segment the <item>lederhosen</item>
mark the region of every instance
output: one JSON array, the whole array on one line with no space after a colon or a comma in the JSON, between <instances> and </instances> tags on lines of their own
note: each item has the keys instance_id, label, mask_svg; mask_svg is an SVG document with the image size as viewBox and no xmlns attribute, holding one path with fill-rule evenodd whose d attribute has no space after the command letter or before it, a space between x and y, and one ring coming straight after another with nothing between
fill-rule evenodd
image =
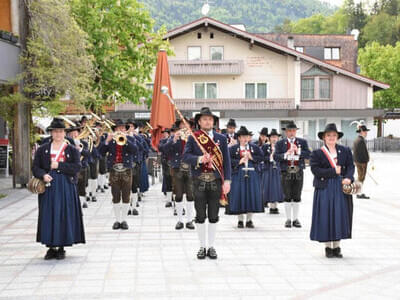
<instances>
[{"instance_id":1,"label":"lederhosen","mask_svg":"<svg viewBox=\"0 0 400 300\"><path fill-rule=\"evenodd\" d=\"M127 168L123 166L123 146L115 145L116 149L116 157L112 168L110 171L110 177L109 179L111 187L112 197L113 203L118 203L122 200L123 203L130 203L130 197L132 182L132 168Z\"/></svg>"},{"instance_id":2,"label":"lederhosen","mask_svg":"<svg viewBox=\"0 0 400 300\"><path fill-rule=\"evenodd\" d=\"M303 182L304 174L303 170L299 166L299 160L293 160L295 161L288 160L287 162L288 166L286 170L282 170L281 177L283 192L285 196L284 201L287 202L301 202L301 195L303 187ZM288 141L287 146L287 150L290 150L291 145ZM298 140L295 140L296 145Z\"/></svg>"},{"instance_id":3,"label":"lederhosen","mask_svg":"<svg viewBox=\"0 0 400 300\"><path fill-rule=\"evenodd\" d=\"M180 203L183 199L183 194L186 194L187 201L194 201L193 192L193 185L190 167L190 165L181 161L179 168L171 168L172 177L174 182L173 189L175 196L175 201ZM186 143L182 140L178 140L177 142L181 143L181 148L182 150L180 155L182 156L183 150Z\"/></svg>"}]
</instances>

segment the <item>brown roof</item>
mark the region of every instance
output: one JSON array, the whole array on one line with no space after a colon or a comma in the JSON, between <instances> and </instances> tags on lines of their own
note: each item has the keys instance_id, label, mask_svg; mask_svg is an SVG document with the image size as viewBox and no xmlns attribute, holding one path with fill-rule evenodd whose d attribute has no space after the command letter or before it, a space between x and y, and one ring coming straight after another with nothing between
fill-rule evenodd
<instances>
[{"instance_id":1,"label":"brown roof","mask_svg":"<svg viewBox=\"0 0 400 300\"><path fill-rule=\"evenodd\" d=\"M336 47L340 48L340 60L333 60L328 62L330 63L353 72L357 72L358 41L354 39L354 35L334 34L301 34L279 33L260 33L255 35L257 35L264 38L285 46L288 45L288 38L292 36L295 46L304 48L304 53L322 60L324 60L324 47Z\"/></svg>"},{"instance_id":2,"label":"brown roof","mask_svg":"<svg viewBox=\"0 0 400 300\"><path fill-rule=\"evenodd\" d=\"M258 35L243 31L229 25L208 17L204 17L202 18L168 31L164 38L165 39L171 39L201 27L208 26L212 27L224 32L232 34L236 37L278 53L290 55L298 59L303 60L345 76L350 77L370 85L374 87L374 90L386 89L390 87L390 85L364 76L327 62L303 53L301 53L278 43L267 39Z\"/></svg>"}]
</instances>

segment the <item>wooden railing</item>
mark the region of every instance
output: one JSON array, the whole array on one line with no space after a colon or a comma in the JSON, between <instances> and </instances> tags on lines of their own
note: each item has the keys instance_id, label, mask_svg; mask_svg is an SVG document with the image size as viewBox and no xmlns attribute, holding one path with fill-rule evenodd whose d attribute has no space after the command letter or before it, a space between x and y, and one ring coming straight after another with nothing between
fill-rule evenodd
<instances>
[{"instance_id":1,"label":"wooden railing","mask_svg":"<svg viewBox=\"0 0 400 300\"><path fill-rule=\"evenodd\" d=\"M177 106L180 110L196 111L200 110L202 107L207 106L211 107L214 110L282 110L295 109L294 99L284 99L281 98L277 99L174 99ZM149 111L146 105L142 104L141 105L127 104L121 104L116 106L116 111Z\"/></svg>"},{"instance_id":2,"label":"wooden railing","mask_svg":"<svg viewBox=\"0 0 400 300\"><path fill-rule=\"evenodd\" d=\"M170 75L209 75L239 75L243 73L244 65L243 60L168 60Z\"/></svg>"}]
</instances>

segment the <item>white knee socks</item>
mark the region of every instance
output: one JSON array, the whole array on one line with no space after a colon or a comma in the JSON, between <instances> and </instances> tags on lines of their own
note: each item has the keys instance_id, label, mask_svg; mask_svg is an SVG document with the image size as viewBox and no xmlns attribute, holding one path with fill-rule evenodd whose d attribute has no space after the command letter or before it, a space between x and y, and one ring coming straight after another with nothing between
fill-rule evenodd
<instances>
[{"instance_id":1,"label":"white knee socks","mask_svg":"<svg viewBox=\"0 0 400 300\"><path fill-rule=\"evenodd\" d=\"M121 221L126 221L127 215L129 208L129 203L122 203L121 208Z\"/></svg>"},{"instance_id":2,"label":"white knee socks","mask_svg":"<svg viewBox=\"0 0 400 300\"><path fill-rule=\"evenodd\" d=\"M284 203L286 215L287 220L291 220L292 219L291 212L291 204L290 202L286 202Z\"/></svg>"},{"instance_id":3,"label":"white knee socks","mask_svg":"<svg viewBox=\"0 0 400 300\"><path fill-rule=\"evenodd\" d=\"M186 214L187 222L189 222L193 221L193 217L194 203L193 201L187 201L186 206Z\"/></svg>"},{"instance_id":4,"label":"white knee socks","mask_svg":"<svg viewBox=\"0 0 400 300\"><path fill-rule=\"evenodd\" d=\"M216 234L216 229L217 223L209 223L208 226L208 247L214 247L214 245Z\"/></svg>"},{"instance_id":5,"label":"white knee socks","mask_svg":"<svg viewBox=\"0 0 400 300\"><path fill-rule=\"evenodd\" d=\"M121 222L121 204L119 203L113 203L113 208L115 216L115 218L117 222Z\"/></svg>"},{"instance_id":6,"label":"white knee socks","mask_svg":"<svg viewBox=\"0 0 400 300\"><path fill-rule=\"evenodd\" d=\"M300 203L296 202L295 202L291 205L293 205L293 220L298 220L299 208Z\"/></svg>"},{"instance_id":7,"label":"white knee socks","mask_svg":"<svg viewBox=\"0 0 400 300\"><path fill-rule=\"evenodd\" d=\"M178 219L179 222L183 222L183 201L179 202L176 202L176 208Z\"/></svg>"},{"instance_id":8,"label":"white knee socks","mask_svg":"<svg viewBox=\"0 0 400 300\"><path fill-rule=\"evenodd\" d=\"M196 226L197 231L200 243L200 247L205 248L206 248L206 224L204 223L197 223Z\"/></svg>"},{"instance_id":9,"label":"white knee socks","mask_svg":"<svg viewBox=\"0 0 400 300\"><path fill-rule=\"evenodd\" d=\"M252 218L253 214L251 213L247 213L246 220L247 222L252 221Z\"/></svg>"}]
</instances>

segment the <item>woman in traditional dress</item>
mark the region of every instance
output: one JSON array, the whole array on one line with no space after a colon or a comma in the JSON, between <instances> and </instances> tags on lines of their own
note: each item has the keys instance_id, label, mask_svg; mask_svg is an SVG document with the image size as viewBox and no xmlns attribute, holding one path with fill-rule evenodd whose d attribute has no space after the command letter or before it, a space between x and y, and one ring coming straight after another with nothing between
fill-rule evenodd
<instances>
[{"instance_id":1,"label":"woman in traditional dress","mask_svg":"<svg viewBox=\"0 0 400 300\"><path fill-rule=\"evenodd\" d=\"M261 196L259 172L257 170L257 164L262 161L263 156L261 150L256 144L249 142L250 138L253 135L248 131L246 127L242 126L237 133L239 143L234 145L229 148L232 168L232 176L231 191L229 195L229 205L227 209L227 214L238 215L238 228L244 228L244 215L247 214L246 223L246 228L254 228L252 217L253 213L259 213L264 212L264 207Z\"/></svg>"},{"instance_id":2,"label":"woman in traditional dress","mask_svg":"<svg viewBox=\"0 0 400 300\"><path fill-rule=\"evenodd\" d=\"M269 143L267 143L262 146L262 150L264 157L262 175L262 196L263 202L269 206L269 214L279 214L279 210L276 205L280 202L283 202L284 196L282 187L281 182L281 173L279 164L275 162L273 157L276 143L279 139L280 135L276 130L277 129L272 129L269 135Z\"/></svg>"},{"instance_id":3,"label":"woman in traditional dress","mask_svg":"<svg viewBox=\"0 0 400 300\"><path fill-rule=\"evenodd\" d=\"M45 260L52 259L65 259L65 253L64 247L79 243L85 243L84 225L83 224L81 206L77 190L77 175L81 169L80 154L76 147L65 140L65 125L63 120L55 118L50 125L51 137L50 142L44 144L36 151L32 170L35 177L43 180L47 186L45 192L39 195L39 213L37 233L37 241L45 245L49 248L45 256Z\"/></svg>"},{"instance_id":4,"label":"woman in traditional dress","mask_svg":"<svg viewBox=\"0 0 400 300\"><path fill-rule=\"evenodd\" d=\"M343 136L343 133L338 131L334 123L327 125L324 131L318 133L318 137L323 140L324 144L321 149L317 149L312 152L310 164L314 179L313 184L315 189L314 194L311 231L310 236L311 240L325 243L325 251L326 257L331 258L333 257L342 258L340 244L340 240L351 238L352 224L352 213L353 209L352 196L343 193L343 184L351 184L354 180L354 166L352 154L350 148L337 144L338 140Z\"/></svg>"}]
</instances>

